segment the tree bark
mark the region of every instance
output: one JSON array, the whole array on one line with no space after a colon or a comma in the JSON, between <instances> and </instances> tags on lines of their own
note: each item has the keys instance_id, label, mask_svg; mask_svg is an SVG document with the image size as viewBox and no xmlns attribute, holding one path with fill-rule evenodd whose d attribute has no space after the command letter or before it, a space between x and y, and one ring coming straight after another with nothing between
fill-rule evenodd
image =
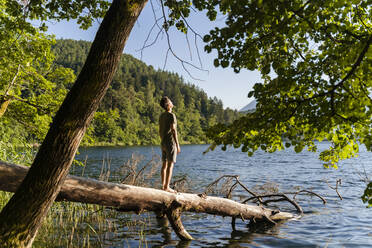
<instances>
[{"instance_id":1,"label":"tree bark","mask_svg":"<svg viewBox=\"0 0 372 248\"><path fill-rule=\"evenodd\" d=\"M78 147L87 127L91 120L112 79L115 72L126 41L137 18L148 0L113 0L111 5L98 30L84 66L75 83L59 109L28 173L17 191L0 213L0 244L4 247L31 247L33 240L42 221L56 197L67 174Z\"/></svg>"},{"instance_id":2,"label":"tree bark","mask_svg":"<svg viewBox=\"0 0 372 248\"><path fill-rule=\"evenodd\" d=\"M166 214L174 230L179 237L184 240L188 240L192 239L183 226L180 218L181 212L185 211L212 214L222 216L228 216L256 221L274 221L290 219L294 217L291 213L275 211L267 208L239 203L228 199L210 196L203 196L195 194L183 193L174 194L166 192L162 190L119 184L104 182L91 179L73 176L67 176L67 177L56 200L62 200L95 204L116 208L120 211L132 211L139 213L146 211L152 211ZM12 192L15 192L18 186L27 172L28 168L23 166L9 164L0 161L0 190Z\"/></svg>"}]
</instances>

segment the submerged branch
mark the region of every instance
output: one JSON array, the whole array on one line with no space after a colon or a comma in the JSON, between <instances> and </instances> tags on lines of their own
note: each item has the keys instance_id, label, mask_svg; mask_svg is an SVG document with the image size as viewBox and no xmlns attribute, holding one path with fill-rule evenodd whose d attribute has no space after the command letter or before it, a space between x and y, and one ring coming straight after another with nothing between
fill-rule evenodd
<instances>
[{"instance_id":1,"label":"submerged branch","mask_svg":"<svg viewBox=\"0 0 372 248\"><path fill-rule=\"evenodd\" d=\"M313 195L317 197L322 200L325 205L326 203L325 198L314 192L305 189L294 192L290 192L270 194L258 194L249 189L245 185L240 182L238 175L223 175L208 185L207 185L206 189L202 195L205 196L214 190L212 189L218 186L216 185L224 179L235 179L235 183L233 183L231 187L227 190L226 198L231 198L233 190L239 185L247 192L253 196L243 201L242 204L245 204L251 201L255 200L260 204L258 205L263 205L267 206L271 202L280 202L285 201L289 203L295 207L298 213L303 214L303 210L301 206L296 202L296 197L297 195L305 193L309 195ZM235 217L233 217L232 222L233 229L235 230ZM287 195L293 195L292 199ZM336 187L337 189L337 184Z\"/></svg>"}]
</instances>

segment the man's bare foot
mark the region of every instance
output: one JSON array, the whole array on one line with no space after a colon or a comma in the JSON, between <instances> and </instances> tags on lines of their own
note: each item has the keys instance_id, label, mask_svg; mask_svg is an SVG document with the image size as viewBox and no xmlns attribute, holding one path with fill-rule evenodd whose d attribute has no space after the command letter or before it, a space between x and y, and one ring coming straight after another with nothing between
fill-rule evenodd
<instances>
[{"instance_id":1,"label":"man's bare foot","mask_svg":"<svg viewBox=\"0 0 372 248\"><path fill-rule=\"evenodd\" d=\"M172 193L177 193L177 191L170 188L167 188L162 190Z\"/></svg>"}]
</instances>

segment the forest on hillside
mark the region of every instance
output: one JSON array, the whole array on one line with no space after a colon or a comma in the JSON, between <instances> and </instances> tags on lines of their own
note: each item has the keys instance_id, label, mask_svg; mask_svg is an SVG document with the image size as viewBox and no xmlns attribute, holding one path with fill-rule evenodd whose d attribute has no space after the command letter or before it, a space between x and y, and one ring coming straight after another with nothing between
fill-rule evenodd
<instances>
[{"instance_id":1,"label":"forest on hillside","mask_svg":"<svg viewBox=\"0 0 372 248\"><path fill-rule=\"evenodd\" d=\"M185 83L182 77L175 73L160 70L156 70L130 55L123 54L114 79L89 128L83 141L85 145L103 144L138 145L157 144L161 141L158 136L158 118L162 110L159 104L161 97L165 95L171 98L175 106L174 111L178 120L178 130L181 143L206 143L207 139L204 132L209 126L218 123L230 123L239 116L237 112L230 109L224 109L222 101L216 98L211 98L202 90L191 84ZM58 40L52 49L56 56L55 63L64 67L73 69L76 75L80 72L90 47L91 43L86 41L64 40Z\"/></svg>"},{"instance_id":2,"label":"forest on hillside","mask_svg":"<svg viewBox=\"0 0 372 248\"><path fill-rule=\"evenodd\" d=\"M239 112L229 109L224 109L221 100L208 97L204 91L193 85L185 82L182 77L175 73L155 69L129 55L123 54L120 63L113 81L82 141L82 145L140 145L159 144L160 140L158 136L158 118L162 110L159 104L161 97L165 95L171 98L175 105L174 111L178 120L178 129L181 144L208 143L205 132L208 127L218 122L225 123L230 123L239 116ZM9 151L21 146L41 143L48 129L54 115L62 101L74 82L86 59L91 43L86 41L64 40L57 40L51 48L51 54L48 58L48 64L43 61L34 67L40 71L40 76L36 77L31 80L19 74L11 87L4 80L4 90L9 88L7 97L3 97L1 104L0 119L1 148L2 152L1 157L16 156L17 152L9 153Z\"/></svg>"}]
</instances>

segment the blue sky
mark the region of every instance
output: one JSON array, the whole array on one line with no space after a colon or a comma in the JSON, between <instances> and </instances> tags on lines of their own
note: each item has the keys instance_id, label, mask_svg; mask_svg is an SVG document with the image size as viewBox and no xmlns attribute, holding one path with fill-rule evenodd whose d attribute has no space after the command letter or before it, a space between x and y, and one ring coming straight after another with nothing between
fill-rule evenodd
<instances>
[{"instance_id":1,"label":"blue sky","mask_svg":"<svg viewBox=\"0 0 372 248\"><path fill-rule=\"evenodd\" d=\"M183 69L181 62L170 54L166 57L168 46L167 40L165 35L160 35L155 44L142 51L142 59L140 49L142 48L145 41L154 22L154 15L149 1L134 27L125 47L124 52L132 55L157 69L164 69L168 71L176 72L184 78L185 82L194 84L205 91L211 97L215 96L223 101L224 107L228 107L239 110L253 100L247 97L248 92L252 89L253 83L261 81L259 73L243 70L238 74L234 73L232 69L228 68L216 68L212 65L216 53L207 54L204 50L204 43L199 39L197 39L197 45L199 49L203 69L208 71L203 71L187 66L189 73ZM92 41L100 23L96 22L89 30L81 30L74 21L64 22L48 22L49 29L48 33L53 34L58 38L60 38ZM188 35L189 42L191 49L188 48L188 44L186 40L185 35L176 30L170 30L169 35L172 48L179 57L200 67L200 63L197 54L197 50L195 46L195 40L193 35ZM212 23L201 13L194 13L189 20L189 24L202 36L215 26L220 26L224 25L223 17L218 17L216 21ZM150 41L154 40L157 33L155 29L150 37ZM154 10L157 15L160 15L160 10L156 6ZM167 61L165 68L164 67L165 61ZM193 78L202 79L197 80Z\"/></svg>"}]
</instances>

